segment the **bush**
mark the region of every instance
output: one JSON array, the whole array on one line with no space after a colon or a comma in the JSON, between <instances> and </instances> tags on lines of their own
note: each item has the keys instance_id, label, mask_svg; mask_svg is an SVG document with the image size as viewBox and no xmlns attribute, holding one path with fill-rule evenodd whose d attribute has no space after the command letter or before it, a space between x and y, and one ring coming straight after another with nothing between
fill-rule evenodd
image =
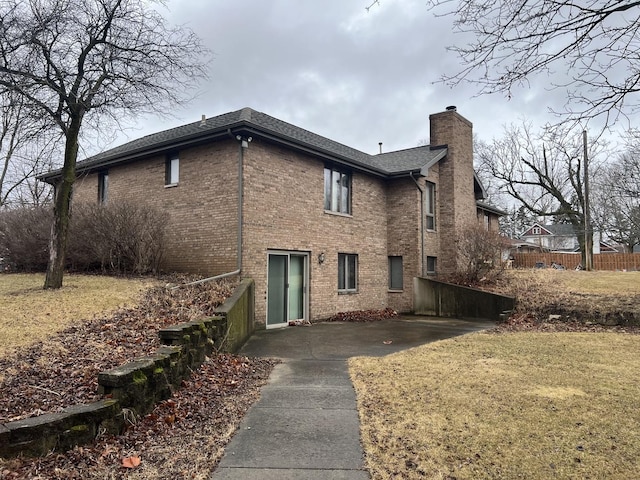
<instances>
[{"instance_id":1,"label":"bush","mask_svg":"<svg viewBox=\"0 0 640 480\"><path fill-rule=\"evenodd\" d=\"M482 224L471 224L462 229L458 234L456 241L458 256L458 266L452 280L456 283L466 285L473 285L483 282L495 282L504 269L501 257L503 246L503 239L497 232L487 230Z\"/></svg>"},{"instance_id":2,"label":"bush","mask_svg":"<svg viewBox=\"0 0 640 480\"><path fill-rule=\"evenodd\" d=\"M48 261L48 240L50 236L52 213L50 209L45 207L22 207L18 208L0 211L0 259L3 266L2 270L33 271L45 271Z\"/></svg>"},{"instance_id":3,"label":"bush","mask_svg":"<svg viewBox=\"0 0 640 480\"><path fill-rule=\"evenodd\" d=\"M106 205L86 204L74 204L73 208L67 250L67 264L69 269L77 271L98 271L121 274L126 273L141 274L158 271L164 245L166 215L155 209L126 202L110 202ZM22 208L5 211L0 214L0 257L4 258L3 262L11 265L13 269L20 271L45 271L48 259L48 243L52 218L51 209L41 208Z\"/></svg>"},{"instance_id":4,"label":"bush","mask_svg":"<svg viewBox=\"0 0 640 480\"><path fill-rule=\"evenodd\" d=\"M164 244L166 216L158 210L144 205L137 205L127 202L111 202L106 205L88 204L75 205L73 215L67 257L71 268L75 270L100 270L113 273L130 273L141 274L158 271L162 256Z\"/></svg>"}]
</instances>

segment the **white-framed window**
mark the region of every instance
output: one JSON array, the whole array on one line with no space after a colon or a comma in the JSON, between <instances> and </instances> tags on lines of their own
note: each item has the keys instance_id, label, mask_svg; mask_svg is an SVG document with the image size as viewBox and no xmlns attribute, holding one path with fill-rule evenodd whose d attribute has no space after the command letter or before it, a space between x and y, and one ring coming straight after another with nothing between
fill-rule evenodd
<instances>
[{"instance_id":1,"label":"white-framed window","mask_svg":"<svg viewBox=\"0 0 640 480\"><path fill-rule=\"evenodd\" d=\"M338 292L357 292L358 262L358 254L352 254L338 253Z\"/></svg>"},{"instance_id":2,"label":"white-framed window","mask_svg":"<svg viewBox=\"0 0 640 480\"><path fill-rule=\"evenodd\" d=\"M436 214L435 216L436 207L435 184L431 182L426 182L425 187L425 205L426 225L426 229L432 231L436 230Z\"/></svg>"},{"instance_id":3,"label":"white-framed window","mask_svg":"<svg viewBox=\"0 0 640 480\"><path fill-rule=\"evenodd\" d=\"M427 256L426 263L426 270L427 274L434 274L436 273L437 265L437 257L431 256Z\"/></svg>"},{"instance_id":4,"label":"white-framed window","mask_svg":"<svg viewBox=\"0 0 640 480\"><path fill-rule=\"evenodd\" d=\"M351 214L351 174L345 171L340 170L334 167L324 167L324 210L338 213Z\"/></svg>"},{"instance_id":5,"label":"white-framed window","mask_svg":"<svg viewBox=\"0 0 640 480\"><path fill-rule=\"evenodd\" d=\"M175 153L168 156L165 163L165 186L173 186L179 184L179 154Z\"/></svg>"},{"instance_id":6,"label":"white-framed window","mask_svg":"<svg viewBox=\"0 0 640 480\"><path fill-rule=\"evenodd\" d=\"M98 177L98 203L103 204L107 202L108 198L108 186L109 180L108 171L102 171L104 172L99 172Z\"/></svg>"},{"instance_id":7,"label":"white-framed window","mask_svg":"<svg viewBox=\"0 0 640 480\"><path fill-rule=\"evenodd\" d=\"M532 233L535 235L540 235L541 233L541 228L539 226L535 226L534 228L533 226Z\"/></svg>"},{"instance_id":8,"label":"white-framed window","mask_svg":"<svg viewBox=\"0 0 640 480\"><path fill-rule=\"evenodd\" d=\"M389 264L389 290L403 290L403 256L388 256Z\"/></svg>"}]
</instances>

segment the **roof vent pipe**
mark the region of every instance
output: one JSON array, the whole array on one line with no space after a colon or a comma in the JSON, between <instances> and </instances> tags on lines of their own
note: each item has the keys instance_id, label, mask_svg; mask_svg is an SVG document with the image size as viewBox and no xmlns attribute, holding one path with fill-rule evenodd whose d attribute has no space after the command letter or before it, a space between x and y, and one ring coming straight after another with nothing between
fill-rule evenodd
<instances>
[{"instance_id":1,"label":"roof vent pipe","mask_svg":"<svg viewBox=\"0 0 640 480\"><path fill-rule=\"evenodd\" d=\"M206 123L206 115L203 114L201 117L201 121L200 123L203 127Z\"/></svg>"},{"instance_id":2,"label":"roof vent pipe","mask_svg":"<svg viewBox=\"0 0 640 480\"><path fill-rule=\"evenodd\" d=\"M378 145L379 143L379 152L381 155L382 151L382 148L383 142L379 142Z\"/></svg>"},{"instance_id":3,"label":"roof vent pipe","mask_svg":"<svg viewBox=\"0 0 640 480\"><path fill-rule=\"evenodd\" d=\"M457 107L452 105L453 106L448 106L446 107L446 111L453 111L453 112L457 111Z\"/></svg>"}]
</instances>

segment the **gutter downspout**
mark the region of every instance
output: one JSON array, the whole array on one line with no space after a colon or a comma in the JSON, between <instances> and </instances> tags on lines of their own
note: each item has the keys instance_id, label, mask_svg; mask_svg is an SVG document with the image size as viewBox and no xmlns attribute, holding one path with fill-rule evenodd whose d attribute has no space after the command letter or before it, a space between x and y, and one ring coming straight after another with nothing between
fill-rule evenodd
<instances>
[{"instance_id":1,"label":"gutter downspout","mask_svg":"<svg viewBox=\"0 0 640 480\"><path fill-rule=\"evenodd\" d=\"M421 242L420 246L421 264L421 274L424 278L425 274L425 269L424 246L424 192L421 188L417 180L413 176L412 172L409 172L409 177L413 180L415 184L420 193L420 234Z\"/></svg>"},{"instance_id":2,"label":"gutter downspout","mask_svg":"<svg viewBox=\"0 0 640 480\"><path fill-rule=\"evenodd\" d=\"M233 136L231 129L227 129L227 134L231 137L239 141L238 164L238 204L237 208L238 214L237 239L237 269L231 272L221 274L192 282L171 287L172 290L185 286L189 286L201 284L236 275L241 273L242 269L242 245L243 233L242 229L243 221L243 200L244 194L243 175L244 153L244 149L248 148L248 144L251 140L251 136L247 139L240 136Z\"/></svg>"}]
</instances>

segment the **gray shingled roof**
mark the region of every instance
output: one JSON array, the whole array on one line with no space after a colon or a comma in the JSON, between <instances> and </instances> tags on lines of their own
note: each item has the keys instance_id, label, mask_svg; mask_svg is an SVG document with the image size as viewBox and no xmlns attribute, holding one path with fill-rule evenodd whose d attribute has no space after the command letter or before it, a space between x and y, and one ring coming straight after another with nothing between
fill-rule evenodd
<instances>
[{"instance_id":1,"label":"gray shingled roof","mask_svg":"<svg viewBox=\"0 0 640 480\"><path fill-rule=\"evenodd\" d=\"M446 155L446 148L432 148L428 146L419 147L376 155L370 155L250 108L244 108L239 110L142 137L78 162L77 167L79 171L100 167L105 167L119 162L132 160L151 153L187 145L225 134L236 129L245 129L256 135L262 135L278 141L286 142L349 164L355 168L367 170L386 176L391 176L407 172L420 170L422 166L433 163ZM46 173L41 178L46 180L57 176L60 170Z\"/></svg>"}]
</instances>

